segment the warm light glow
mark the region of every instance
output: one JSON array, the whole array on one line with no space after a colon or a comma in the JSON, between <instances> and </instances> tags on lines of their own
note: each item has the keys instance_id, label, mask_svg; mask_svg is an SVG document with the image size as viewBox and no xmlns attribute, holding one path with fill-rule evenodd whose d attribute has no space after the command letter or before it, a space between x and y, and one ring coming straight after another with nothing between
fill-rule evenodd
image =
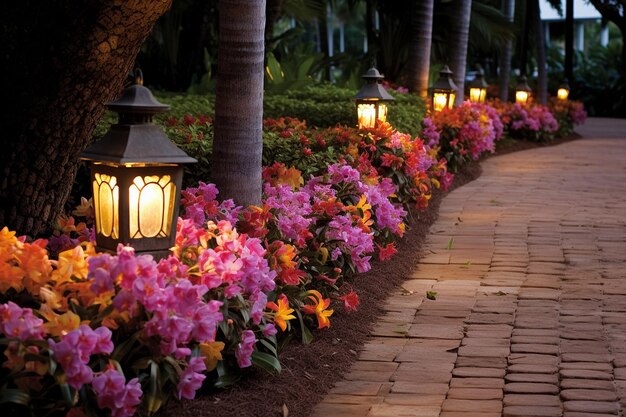
<instances>
[{"instance_id":1,"label":"warm light glow","mask_svg":"<svg viewBox=\"0 0 626 417\"><path fill-rule=\"evenodd\" d=\"M474 88L470 88L470 94L469 92L471 102L484 103L486 96L486 89L484 88L472 87Z\"/></svg>"},{"instance_id":2,"label":"warm light glow","mask_svg":"<svg viewBox=\"0 0 626 417\"><path fill-rule=\"evenodd\" d=\"M565 88L562 87L557 90L557 97L562 100L567 100L569 95L569 90Z\"/></svg>"},{"instance_id":3,"label":"warm light glow","mask_svg":"<svg viewBox=\"0 0 626 417\"><path fill-rule=\"evenodd\" d=\"M527 91L519 90L517 91L516 92L516 103L518 103L524 105L528 102L529 97L529 93Z\"/></svg>"},{"instance_id":4,"label":"warm light glow","mask_svg":"<svg viewBox=\"0 0 626 417\"><path fill-rule=\"evenodd\" d=\"M434 111L440 111L444 109L446 107L448 98L448 94L444 93L433 93L433 107Z\"/></svg>"},{"instance_id":5,"label":"warm light glow","mask_svg":"<svg viewBox=\"0 0 626 417\"><path fill-rule=\"evenodd\" d=\"M96 232L105 236L117 239L119 235L119 219L118 215L119 201L119 188L116 176L110 176L105 174L95 173L93 184L93 191L95 215Z\"/></svg>"},{"instance_id":6,"label":"warm light glow","mask_svg":"<svg viewBox=\"0 0 626 417\"><path fill-rule=\"evenodd\" d=\"M138 176L134 178L133 182L129 188L129 229L131 238L158 237L168 237L171 229L172 213L174 206L174 200L176 188L169 175L160 176Z\"/></svg>"},{"instance_id":7,"label":"warm light glow","mask_svg":"<svg viewBox=\"0 0 626 417\"><path fill-rule=\"evenodd\" d=\"M380 103L378 107L378 120L382 122L384 122L386 121L387 113L387 105L383 103Z\"/></svg>"},{"instance_id":8,"label":"warm light glow","mask_svg":"<svg viewBox=\"0 0 626 417\"><path fill-rule=\"evenodd\" d=\"M357 106L358 120L358 124L359 128L374 128L376 120L376 104L359 103Z\"/></svg>"}]
</instances>

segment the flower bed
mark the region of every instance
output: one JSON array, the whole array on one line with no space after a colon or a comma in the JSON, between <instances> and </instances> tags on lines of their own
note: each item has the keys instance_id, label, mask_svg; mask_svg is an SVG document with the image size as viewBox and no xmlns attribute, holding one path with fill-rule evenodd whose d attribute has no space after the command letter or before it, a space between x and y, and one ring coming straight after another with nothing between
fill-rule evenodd
<instances>
[{"instance_id":1,"label":"flower bed","mask_svg":"<svg viewBox=\"0 0 626 417\"><path fill-rule=\"evenodd\" d=\"M26 407L83 415L98 415L102 409L116 416L132 415L140 405L149 413L159 410L170 397L192 398L203 384L223 387L237 381L242 369L253 366L273 372L281 371L278 350L294 336L307 343L313 338L312 330L330 327L336 310L355 311L359 303L358 294L351 289L350 282L371 266L372 257L389 260L396 251L396 241L405 233L407 210L426 208L435 188L446 188L452 180L444 153L457 165L491 151L503 130L494 110L485 105L468 104L423 122L422 139L395 131L387 123L365 131L342 127L314 129L295 119L268 120L265 124L264 195L262 206L241 208L230 201L219 202L217 187L202 182L183 191L183 214L178 221L176 243L171 256L156 262L151 256L135 254L132 248L120 246L116 254L95 253L89 221L89 202L85 199L73 215L87 219L79 224L73 217L60 218L54 237L30 241L3 228L0 232L0 266L4 279L0 284L1 341L4 351L2 398L21 412ZM208 118L190 117L168 121L170 135L195 156L210 150L211 122Z\"/></svg>"}]
</instances>

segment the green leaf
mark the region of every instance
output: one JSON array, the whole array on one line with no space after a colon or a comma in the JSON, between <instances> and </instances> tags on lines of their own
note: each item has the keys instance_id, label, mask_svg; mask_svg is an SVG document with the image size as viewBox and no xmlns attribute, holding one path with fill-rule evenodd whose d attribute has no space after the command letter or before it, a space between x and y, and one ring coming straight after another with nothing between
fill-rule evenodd
<instances>
[{"instance_id":1,"label":"green leaf","mask_svg":"<svg viewBox=\"0 0 626 417\"><path fill-rule=\"evenodd\" d=\"M254 351L251 360L253 365L260 368L264 369L270 372L275 372L280 373L282 369L279 361L276 357L264 352Z\"/></svg>"},{"instance_id":2,"label":"green leaf","mask_svg":"<svg viewBox=\"0 0 626 417\"><path fill-rule=\"evenodd\" d=\"M0 404L5 403L13 403L28 406L30 402L30 395L27 393L19 389L3 388L0 392Z\"/></svg>"},{"instance_id":3,"label":"green leaf","mask_svg":"<svg viewBox=\"0 0 626 417\"><path fill-rule=\"evenodd\" d=\"M436 300L437 296L437 292L435 291L430 290L426 292L426 295L427 299L434 300Z\"/></svg>"},{"instance_id":4,"label":"green leaf","mask_svg":"<svg viewBox=\"0 0 626 417\"><path fill-rule=\"evenodd\" d=\"M260 339L260 343L267 349L275 356L277 356L277 351L275 346L267 340L265 339Z\"/></svg>"},{"instance_id":5,"label":"green leaf","mask_svg":"<svg viewBox=\"0 0 626 417\"><path fill-rule=\"evenodd\" d=\"M147 411L150 415L155 412L161 407L162 401L159 397L159 368L157 363L151 360L150 367L150 375L148 391L146 394L146 405Z\"/></svg>"},{"instance_id":6,"label":"green leaf","mask_svg":"<svg viewBox=\"0 0 626 417\"><path fill-rule=\"evenodd\" d=\"M447 246L447 250L451 250L454 242L454 237L451 237L448 242Z\"/></svg>"},{"instance_id":7,"label":"green leaf","mask_svg":"<svg viewBox=\"0 0 626 417\"><path fill-rule=\"evenodd\" d=\"M302 334L302 343L306 345L307 344L311 343L313 339L313 335L304 323L304 321L300 311L298 310L293 311L295 312L297 316L299 321Z\"/></svg>"}]
</instances>

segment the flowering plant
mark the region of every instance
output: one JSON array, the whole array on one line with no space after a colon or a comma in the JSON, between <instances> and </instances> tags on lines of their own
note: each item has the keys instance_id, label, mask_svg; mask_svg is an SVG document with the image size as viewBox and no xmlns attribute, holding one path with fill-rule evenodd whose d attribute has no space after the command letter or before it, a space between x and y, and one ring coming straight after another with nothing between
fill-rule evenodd
<instances>
[{"instance_id":1,"label":"flowering plant","mask_svg":"<svg viewBox=\"0 0 626 417\"><path fill-rule=\"evenodd\" d=\"M437 147L441 155L446 159L451 170L457 171L462 164L469 160L476 160L485 152L493 153L495 149L495 142L501 139L503 132L503 126L498 115L493 108L485 104L466 101L460 106L451 109L447 108L435 113L432 118L432 123L436 128L439 134L439 138L431 134L430 146ZM430 120L424 119L424 129L428 131L432 129Z\"/></svg>"},{"instance_id":2,"label":"flowering plant","mask_svg":"<svg viewBox=\"0 0 626 417\"><path fill-rule=\"evenodd\" d=\"M553 139L559 128L559 123L547 107L535 103L531 103L524 106L518 103L503 103L495 99L492 104L496 109L509 136L518 139L523 139L540 142L545 142Z\"/></svg>"},{"instance_id":3,"label":"flowering plant","mask_svg":"<svg viewBox=\"0 0 626 417\"><path fill-rule=\"evenodd\" d=\"M561 100L554 97L549 100L548 105L549 110L554 116L558 122L559 128L557 132L557 136L564 136L571 135L573 132L574 126L584 123L587 117L587 114L581 101Z\"/></svg>"}]
</instances>

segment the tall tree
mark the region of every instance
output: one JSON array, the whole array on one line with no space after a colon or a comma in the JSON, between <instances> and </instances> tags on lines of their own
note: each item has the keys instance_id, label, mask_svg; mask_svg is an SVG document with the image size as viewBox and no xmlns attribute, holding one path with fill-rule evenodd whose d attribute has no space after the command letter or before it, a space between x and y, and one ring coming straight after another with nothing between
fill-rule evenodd
<instances>
[{"instance_id":1,"label":"tall tree","mask_svg":"<svg viewBox=\"0 0 626 417\"><path fill-rule=\"evenodd\" d=\"M117 97L142 43L150 32L156 20L168 10L172 0L136 0L122 1L60 0L53 2L25 0L2 2L0 13L0 64L4 72L1 83L1 90L10 103L1 113L0 119L2 151L0 155L0 226L7 226L21 234L37 235L50 229L60 213L70 193L77 169L79 155L90 143L93 130L104 111L104 104Z\"/></svg>"},{"instance_id":2,"label":"tall tree","mask_svg":"<svg viewBox=\"0 0 626 417\"><path fill-rule=\"evenodd\" d=\"M588 0L600 13L604 19L612 22L617 25L621 32L622 36L622 49L621 53L622 61L621 65L622 65L621 71L622 75L626 75L626 0ZM571 80L571 75L568 76Z\"/></svg>"},{"instance_id":3,"label":"tall tree","mask_svg":"<svg viewBox=\"0 0 626 417\"><path fill-rule=\"evenodd\" d=\"M547 102L547 85L548 81L545 39L545 32L541 20L539 4L539 0L530 0L528 6L531 12L531 23L535 30L535 34L536 38L535 42L536 48L537 74L538 74L536 87L537 101L541 104L545 105Z\"/></svg>"},{"instance_id":4,"label":"tall tree","mask_svg":"<svg viewBox=\"0 0 626 417\"><path fill-rule=\"evenodd\" d=\"M409 89L419 95L426 100L428 95L428 88L431 48L432 40L433 12L434 0L425 0L412 3L411 20L411 43L409 51Z\"/></svg>"},{"instance_id":5,"label":"tall tree","mask_svg":"<svg viewBox=\"0 0 626 417\"><path fill-rule=\"evenodd\" d=\"M220 198L225 199L233 198L239 205L260 204L261 197L262 129L263 105L263 81L265 10L265 0L219 0L219 27L218 60L212 168L212 178L220 191Z\"/></svg>"},{"instance_id":6,"label":"tall tree","mask_svg":"<svg viewBox=\"0 0 626 417\"><path fill-rule=\"evenodd\" d=\"M513 40L508 40L505 44L500 56L499 69L499 99L504 102L508 101L510 76L511 68L511 62L513 50ZM510 22L514 22L515 10L515 0L504 0L504 13L509 21Z\"/></svg>"},{"instance_id":7,"label":"tall tree","mask_svg":"<svg viewBox=\"0 0 626 417\"><path fill-rule=\"evenodd\" d=\"M453 79L458 88L456 96L455 105L460 105L464 100L464 94L465 78L467 55L467 49L469 38L469 32L472 0L453 0L453 11L450 17L448 38L447 42L448 48L448 63L453 73Z\"/></svg>"}]
</instances>

